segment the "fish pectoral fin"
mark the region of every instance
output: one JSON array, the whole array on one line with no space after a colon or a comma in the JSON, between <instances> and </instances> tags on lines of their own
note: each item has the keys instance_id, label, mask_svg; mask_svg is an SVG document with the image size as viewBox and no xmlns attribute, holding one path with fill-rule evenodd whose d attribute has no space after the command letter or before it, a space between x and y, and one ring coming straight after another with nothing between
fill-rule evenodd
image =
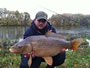
<instances>
[{"instance_id":1,"label":"fish pectoral fin","mask_svg":"<svg viewBox=\"0 0 90 68\"><path fill-rule=\"evenodd\" d=\"M46 63L51 66L53 64L53 60L52 57L43 57Z\"/></svg>"},{"instance_id":2,"label":"fish pectoral fin","mask_svg":"<svg viewBox=\"0 0 90 68\"><path fill-rule=\"evenodd\" d=\"M29 68L31 67L32 60L32 56L30 55L28 62L28 64Z\"/></svg>"}]
</instances>

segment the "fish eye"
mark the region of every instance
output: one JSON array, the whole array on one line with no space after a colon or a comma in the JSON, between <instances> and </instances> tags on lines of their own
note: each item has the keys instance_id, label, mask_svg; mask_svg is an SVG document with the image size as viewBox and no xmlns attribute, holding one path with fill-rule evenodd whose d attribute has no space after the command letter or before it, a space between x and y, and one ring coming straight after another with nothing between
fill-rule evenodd
<instances>
[{"instance_id":1,"label":"fish eye","mask_svg":"<svg viewBox=\"0 0 90 68\"><path fill-rule=\"evenodd\" d=\"M22 48L20 45L18 48Z\"/></svg>"}]
</instances>

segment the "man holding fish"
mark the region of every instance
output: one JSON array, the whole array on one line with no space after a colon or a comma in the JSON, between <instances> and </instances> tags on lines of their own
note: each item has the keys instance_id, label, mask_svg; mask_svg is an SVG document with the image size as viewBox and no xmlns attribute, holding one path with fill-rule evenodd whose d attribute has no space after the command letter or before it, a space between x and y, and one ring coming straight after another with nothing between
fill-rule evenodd
<instances>
[{"instance_id":1,"label":"man holding fish","mask_svg":"<svg viewBox=\"0 0 90 68\"><path fill-rule=\"evenodd\" d=\"M83 40L81 38L72 40L71 41L67 41L64 36L62 36L58 34L57 35L55 29L52 25L51 26L47 20L47 16L48 17L46 13L42 11L41 11L37 13L35 18L28 29L26 31L24 35L24 40L15 44L15 45L10 48L10 52L14 53L21 54L21 61L20 68L39 68L42 61L43 62L45 61L47 64L46 68L54 68L54 67L62 64L63 62L64 64L65 56L65 49L71 49L75 50L79 48L78 47L82 42Z\"/></svg>"},{"instance_id":2,"label":"man holding fish","mask_svg":"<svg viewBox=\"0 0 90 68\"><path fill-rule=\"evenodd\" d=\"M45 12L41 11L39 11L36 15L35 19L33 21L30 26L26 31L24 35L24 39L28 37L29 36L42 35L46 35L44 34L50 30L52 30L52 32L56 33L56 32L55 28L51 25L50 24L47 20L48 16ZM55 65L59 65L63 63L65 59L65 52L61 53L55 56L53 56L53 61L54 59L53 64L54 65L50 66L48 64L46 68L54 68ZM44 59L40 57L36 57L36 55L32 60L31 68L39 68L41 63L43 60ZM28 68L28 61L29 57L27 56L26 58L22 53L21 58L22 56L21 61L20 68ZM52 43L52 42L51 41L51 43ZM43 45L43 44L42 43L42 45Z\"/></svg>"}]
</instances>

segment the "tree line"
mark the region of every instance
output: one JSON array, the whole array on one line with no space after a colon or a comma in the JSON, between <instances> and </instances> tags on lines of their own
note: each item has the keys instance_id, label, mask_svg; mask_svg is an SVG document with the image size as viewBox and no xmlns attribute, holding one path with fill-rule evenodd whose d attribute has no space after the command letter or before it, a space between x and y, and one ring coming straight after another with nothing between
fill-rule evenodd
<instances>
[{"instance_id":1,"label":"tree line","mask_svg":"<svg viewBox=\"0 0 90 68\"><path fill-rule=\"evenodd\" d=\"M71 26L90 26L90 15L76 14L55 14L57 15L52 15L52 16L49 20L51 23L52 24L55 26L68 26L66 25Z\"/></svg>"},{"instance_id":2,"label":"tree line","mask_svg":"<svg viewBox=\"0 0 90 68\"><path fill-rule=\"evenodd\" d=\"M76 14L55 14L57 15L52 15L49 19L50 23L55 26L90 26L90 15ZM30 25L31 21L32 21L30 17L30 14L27 12L20 13L19 11L10 11L5 8L1 9L3 8L0 8L0 25L7 25L5 26L10 25L16 25L14 26L19 25Z\"/></svg>"},{"instance_id":3,"label":"tree line","mask_svg":"<svg viewBox=\"0 0 90 68\"><path fill-rule=\"evenodd\" d=\"M27 12L20 13L19 11L10 11L4 8L2 10L0 7L0 25L6 25L4 26L11 25L15 26L18 25L26 25L30 24L31 20L30 18L30 14Z\"/></svg>"}]
</instances>

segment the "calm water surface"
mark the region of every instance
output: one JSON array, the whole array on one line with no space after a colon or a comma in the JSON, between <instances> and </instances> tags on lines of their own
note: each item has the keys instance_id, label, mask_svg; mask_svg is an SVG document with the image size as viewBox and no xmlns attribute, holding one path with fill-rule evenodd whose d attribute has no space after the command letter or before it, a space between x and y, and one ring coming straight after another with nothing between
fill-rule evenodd
<instances>
[{"instance_id":1,"label":"calm water surface","mask_svg":"<svg viewBox=\"0 0 90 68\"><path fill-rule=\"evenodd\" d=\"M13 26L9 26L7 27L0 27L0 39L4 39L2 40L9 39L16 39L23 38L23 35L25 31L28 27L23 27L17 26L19 27ZM76 34L85 33L89 33L90 35L90 28L84 27L60 27L56 28L55 26L57 33L66 34Z\"/></svg>"}]
</instances>

